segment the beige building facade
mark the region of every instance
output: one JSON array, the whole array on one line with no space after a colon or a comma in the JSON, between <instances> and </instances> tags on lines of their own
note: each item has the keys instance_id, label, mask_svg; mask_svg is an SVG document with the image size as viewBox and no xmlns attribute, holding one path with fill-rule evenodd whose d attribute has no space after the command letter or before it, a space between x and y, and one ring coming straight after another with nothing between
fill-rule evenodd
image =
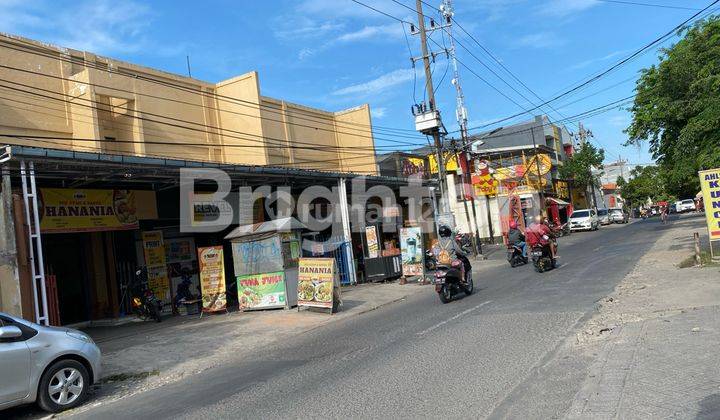
<instances>
[{"instance_id":1,"label":"beige building facade","mask_svg":"<svg viewBox=\"0 0 720 420\"><path fill-rule=\"evenodd\" d=\"M61 48L14 36L0 35L0 133L0 143L94 152L205 161L227 164L275 166L377 175L377 169L369 105L364 105L337 112L319 110L261 95L258 72L251 72L214 84L96 55L92 53Z\"/></svg>"}]
</instances>

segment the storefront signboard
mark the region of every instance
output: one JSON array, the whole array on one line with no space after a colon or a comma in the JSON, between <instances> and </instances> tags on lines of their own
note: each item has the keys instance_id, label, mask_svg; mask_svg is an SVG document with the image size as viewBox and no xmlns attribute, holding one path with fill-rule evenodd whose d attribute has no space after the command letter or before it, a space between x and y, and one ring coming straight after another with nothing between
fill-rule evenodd
<instances>
[{"instance_id":1,"label":"storefront signboard","mask_svg":"<svg viewBox=\"0 0 720 420\"><path fill-rule=\"evenodd\" d=\"M142 233L143 247L146 267L148 275L148 286L159 300L170 301L170 287L165 252L165 248L162 231L146 231Z\"/></svg>"},{"instance_id":2,"label":"storefront signboard","mask_svg":"<svg viewBox=\"0 0 720 420\"><path fill-rule=\"evenodd\" d=\"M136 202L136 192L129 190L107 190L40 188L42 207L40 228L43 233L91 232L98 231L138 229L138 210Z\"/></svg>"},{"instance_id":3,"label":"storefront signboard","mask_svg":"<svg viewBox=\"0 0 720 420\"><path fill-rule=\"evenodd\" d=\"M270 273L247 275L237 277L238 298L239 304L241 310L250 309L285 307L286 303L286 289L284 271L279 271Z\"/></svg>"},{"instance_id":4,"label":"storefront signboard","mask_svg":"<svg viewBox=\"0 0 720 420\"><path fill-rule=\"evenodd\" d=\"M420 227L401 228L400 237L402 261L402 267L403 275L408 277L415 276L423 276L423 254L422 235Z\"/></svg>"},{"instance_id":5,"label":"storefront signboard","mask_svg":"<svg viewBox=\"0 0 720 420\"><path fill-rule=\"evenodd\" d=\"M223 246L206 247L198 248L198 255L200 271L203 312L213 312L226 310L227 303L223 253Z\"/></svg>"},{"instance_id":6,"label":"storefront signboard","mask_svg":"<svg viewBox=\"0 0 720 420\"><path fill-rule=\"evenodd\" d=\"M377 234L377 230L375 226L367 226L365 229L367 245L368 254L368 258L377 258L379 253L379 246Z\"/></svg>"},{"instance_id":7,"label":"storefront signboard","mask_svg":"<svg viewBox=\"0 0 720 420\"><path fill-rule=\"evenodd\" d=\"M298 270L298 306L304 306L326 308L332 308L333 304L335 281L334 258L300 258Z\"/></svg>"},{"instance_id":8,"label":"storefront signboard","mask_svg":"<svg viewBox=\"0 0 720 420\"><path fill-rule=\"evenodd\" d=\"M710 242L716 241L720 241L720 168L709 170L699 172L700 181L704 207Z\"/></svg>"}]
</instances>

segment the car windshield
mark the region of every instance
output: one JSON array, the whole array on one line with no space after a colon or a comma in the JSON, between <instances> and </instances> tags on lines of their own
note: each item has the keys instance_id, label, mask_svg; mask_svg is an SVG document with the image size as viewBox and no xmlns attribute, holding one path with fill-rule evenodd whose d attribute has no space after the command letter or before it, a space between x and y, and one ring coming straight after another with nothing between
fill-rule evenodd
<instances>
[{"instance_id":1,"label":"car windshield","mask_svg":"<svg viewBox=\"0 0 720 420\"><path fill-rule=\"evenodd\" d=\"M604 216L608 214L608 210L603 209L599 209L601 210L598 210L598 216Z\"/></svg>"},{"instance_id":2,"label":"car windshield","mask_svg":"<svg viewBox=\"0 0 720 420\"><path fill-rule=\"evenodd\" d=\"M622 214L622 210L618 209L612 209L614 210L610 210L610 214L615 215L620 215Z\"/></svg>"},{"instance_id":3,"label":"car windshield","mask_svg":"<svg viewBox=\"0 0 720 420\"><path fill-rule=\"evenodd\" d=\"M690 199L687 199L682 201L682 204L694 204L694 201Z\"/></svg>"},{"instance_id":4,"label":"car windshield","mask_svg":"<svg viewBox=\"0 0 720 420\"><path fill-rule=\"evenodd\" d=\"M572 213L571 217L574 218L582 218L589 217L589 212L588 210L584 210L582 211L576 211Z\"/></svg>"}]
</instances>

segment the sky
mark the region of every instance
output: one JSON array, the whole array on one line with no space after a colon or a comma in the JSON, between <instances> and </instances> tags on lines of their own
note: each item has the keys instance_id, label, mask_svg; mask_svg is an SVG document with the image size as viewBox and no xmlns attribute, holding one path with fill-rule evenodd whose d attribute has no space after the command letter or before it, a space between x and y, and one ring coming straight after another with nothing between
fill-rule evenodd
<instances>
[{"instance_id":1,"label":"sky","mask_svg":"<svg viewBox=\"0 0 720 420\"><path fill-rule=\"evenodd\" d=\"M399 22L348 0L187 1L31 0L0 0L0 31L94 53L176 73L187 75L186 55L190 57L192 77L215 83L254 70L259 71L261 94L334 112L366 103L370 104L374 126L405 129L408 136L414 128L410 106L424 99L424 76L419 65L414 70L409 57L420 55L419 39ZM689 9L705 7L711 0L636 0L642 3L662 4L679 8L646 7L601 0L454 0L455 19L500 62L542 99L550 99L575 83L604 70L696 13ZM455 27L454 37L474 54L458 46L458 58L467 68L460 66L460 75L471 129L534 107L542 101L523 88L472 40ZM570 117L631 95L640 70L657 62L659 51L655 49L582 89L552 103L557 111L545 108L552 121ZM582 121L593 132L595 144L605 148L607 163L621 157L634 164L652 162L646 147L624 147L627 137L623 132L632 119L626 109L616 109ZM448 61L440 55L432 67L437 102L448 130L455 131L455 93ZM418 22L412 11L390 0L362 0L367 4L407 22ZM430 45L434 51L450 40L442 31L434 31ZM387 150L397 145L384 137L375 142ZM488 67L524 95L525 99L492 73ZM526 114L502 124L509 124L532 118ZM426 16L440 20L431 8L425 7ZM397 0L411 8L414 0ZM438 7L440 0L425 0ZM567 128L577 133L575 122ZM678 40L675 36L664 47Z\"/></svg>"}]
</instances>

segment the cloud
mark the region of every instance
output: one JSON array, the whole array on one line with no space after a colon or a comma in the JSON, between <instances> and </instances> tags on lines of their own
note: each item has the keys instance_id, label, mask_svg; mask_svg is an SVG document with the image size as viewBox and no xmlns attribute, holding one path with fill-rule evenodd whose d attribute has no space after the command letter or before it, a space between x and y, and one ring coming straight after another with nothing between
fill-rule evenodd
<instances>
[{"instance_id":1,"label":"cloud","mask_svg":"<svg viewBox=\"0 0 720 420\"><path fill-rule=\"evenodd\" d=\"M371 114L372 118L378 119L382 118L386 115L387 111L387 107L374 107L376 108L371 108Z\"/></svg>"},{"instance_id":2,"label":"cloud","mask_svg":"<svg viewBox=\"0 0 720 420\"><path fill-rule=\"evenodd\" d=\"M352 95L370 95L380 93L391 87L407 82L413 79L415 70L411 69L398 69L380 76L370 81L345 87L340 89L335 90L332 94L337 96Z\"/></svg>"},{"instance_id":3,"label":"cloud","mask_svg":"<svg viewBox=\"0 0 720 420\"><path fill-rule=\"evenodd\" d=\"M601 57L589 59L575 64L569 67L570 70L576 70L584 68L589 66L594 63L606 61L618 56L623 55L630 50L618 50L620 51L615 51Z\"/></svg>"},{"instance_id":4,"label":"cloud","mask_svg":"<svg viewBox=\"0 0 720 420\"><path fill-rule=\"evenodd\" d=\"M515 42L516 47L545 48L556 47L565 44L565 41L561 39L555 34L551 32L537 32L539 33L529 34L518 38Z\"/></svg>"},{"instance_id":5,"label":"cloud","mask_svg":"<svg viewBox=\"0 0 720 420\"><path fill-rule=\"evenodd\" d=\"M630 125L630 119L628 115L619 115L611 117L608 121L609 125L613 126L614 127L619 127L624 128Z\"/></svg>"},{"instance_id":6,"label":"cloud","mask_svg":"<svg viewBox=\"0 0 720 420\"><path fill-rule=\"evenodd\" d=\"M391 25L365 26L358 30L344 33L337 37L335 42L350 42L368 39L378 37L382 37L384 38L388 36L395 37L399 37L403 35L402 27L398 24L393 24Z\"/></svg>"},{"instance_id":7,"label":"cloud","mask_svg":"<svg viewBox=\"0 0 720 420\"><path fill-rule=\"evenodd\" d=\"M307 15L319 15L325 18L361 18L388 19L381 15L367 8L348 0L303 0L298 2L296 7L296 11ZM398 4L384 0L364 0L363 3L392 15L402 17L411 12Z\"/></svg>"},{"instance_id":8,"label":"cloud","mask_svg":"<svg viewBox=\"0 0 720 420\"><path fill-rule=\"evenodd\" d=\"M538 7L537 11L542 15L557 18L566 17L589 9L599 4L596 0L551 0Z\"/></svg>"},{"instance_id":9,"label":"cloud","mask_svg":"<svg viewBox=\"0 0 720 420\"><path fill-rule=\"evenodd\" d=\"M151 10L146 4L130 1L90 0L70 3L60 6L47 0L32 2L12 0L0 0L0 26L5 31L41 40L61 46L103 54L134 52L145 49L169 53L173 53L177 49L150 43L144 35L145 31L150 27L153 16Z\"/></svg>"}]
</instances>

